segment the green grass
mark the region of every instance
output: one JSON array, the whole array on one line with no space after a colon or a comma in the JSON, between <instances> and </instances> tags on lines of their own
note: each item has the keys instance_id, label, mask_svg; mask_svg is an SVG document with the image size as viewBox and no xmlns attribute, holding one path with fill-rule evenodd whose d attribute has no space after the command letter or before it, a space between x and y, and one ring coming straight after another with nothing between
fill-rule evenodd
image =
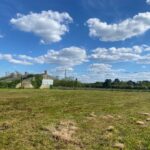
<instances>
[{"instance_id":1,"label":"green grass","mask_svg":"<svg viewBox=\"0 0 150 150\"><path fill-rule=\"evenodd\" d=\"M136 92L114 91L108 91L72 90L8 90L0 90L0 150L64 150L74 150L78 149L95 150L114 150L113 146L116 142L120 142L124 144L126 150L150 150L150 122L146 122L147 117L138 113L142 112L146 112L150 113L150 92ZM78 145L58 139L54 139L51 132L47 130L42 129L47 126L53 127L63 120L71 120L75 122L78 129L74 136L80 143L82 147ZM111 136L107 137L106 127L114 125L115 131L111 131ZM138 120L144 121L145 125L144 127L136 124ZM89 119L89 115L93 112L97 115L93 118ZM113 119L103 118L107 115L112 115Z\"/></svg>"}]
</instances>

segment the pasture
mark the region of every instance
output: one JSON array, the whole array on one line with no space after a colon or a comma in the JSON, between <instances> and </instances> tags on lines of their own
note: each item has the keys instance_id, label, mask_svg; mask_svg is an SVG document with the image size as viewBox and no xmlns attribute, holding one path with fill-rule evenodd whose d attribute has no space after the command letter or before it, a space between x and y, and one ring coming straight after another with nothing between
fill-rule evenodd
<instances>
[{"instance_id":1,"label":"pasture","mask_svg":"<svg viewBox=\"0 0 150 150\"><path fill-rule=\"evenodd\" d=\"M87 90L8 90L0 90L0 150L82 150L113 150L117 149L134 150L150 150L150 92L105 91Z\"/></svg>"}]
</instances>

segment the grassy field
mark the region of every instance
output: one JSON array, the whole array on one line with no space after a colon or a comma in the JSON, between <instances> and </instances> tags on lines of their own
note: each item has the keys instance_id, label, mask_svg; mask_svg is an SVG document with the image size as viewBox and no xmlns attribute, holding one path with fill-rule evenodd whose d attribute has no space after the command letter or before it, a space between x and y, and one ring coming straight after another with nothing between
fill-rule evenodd
<instances>
[{"instance_id":1,"label":"grassy field","mask_svg":"<svg viewBox=\"0 0 150 150\"><path fill-rule=\"evenodd\" d=\"M83 90L79 91L77 90L73 91L65 90L67 91L59 90L0 90L0 150L81 150L79 149L88 150L113 150L117 149L134 150L150 150L150 92L135 92L113 91L97 91Z\"/></svg>"}]
</instances>

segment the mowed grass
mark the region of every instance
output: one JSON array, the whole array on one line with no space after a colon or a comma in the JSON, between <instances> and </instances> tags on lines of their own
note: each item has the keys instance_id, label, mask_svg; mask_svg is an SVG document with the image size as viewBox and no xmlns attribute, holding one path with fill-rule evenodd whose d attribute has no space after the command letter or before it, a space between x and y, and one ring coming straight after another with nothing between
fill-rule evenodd
<instances>
[{"instance_id":1,"label":"mowed grass","mask_svg":"<svg viewBox=\"0 0 150 150\"><path fill-rule=\"evenodd\" d=\"M111 150L120 149L113 146L118 143L123 145L123 149L130 150L150 150L150 120L148 122L149 114L140 114L143 113L150 113L150 92L136 92L114 91L71 90L0 90L0 150L72 150L76 150L80 149L91 150ZM73 132L67 131L71 129L65 123L59 124L64 121L70 121L74 122L77 129ZM70 132L65 134L68 139L64 139L64 135L57 136L58 133L62 134L65 132ZM145 124L137 124L137 121L141 121ZM69 133L71 133L69 138L68 136Z\"/></svg>"}]
</instances>

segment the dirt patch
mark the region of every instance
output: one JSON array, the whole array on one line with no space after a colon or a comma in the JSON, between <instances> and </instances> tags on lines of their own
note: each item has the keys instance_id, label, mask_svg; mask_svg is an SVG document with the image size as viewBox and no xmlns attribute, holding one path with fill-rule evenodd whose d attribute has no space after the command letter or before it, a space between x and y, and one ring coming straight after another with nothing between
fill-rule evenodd
<instances>
[{"instance_id":1,"label":"dirt patch","mask_svg":"<svg viewBox=\"0 0 150 150\"><path fill-rule=\"evenodd\" d=\"M136 124L142 126L146 125L145 124L145 122L141 121L136 121Z\"/></svg>"},{"instance_id":2,"label":"dirt patch","mask_svg":"<svg viewBox=\"0 0 150 150\"><path fill-rule=\"evenodd\" d=\"M122 143L116 142L118 143L115 143L113 147L119 149L119 150L123 150L125 147L126 146Z\"/></svg>"},{"instance_id":3,"label":"dirt patch","mask_svg":"<svg viewBox=\"0 0 150 150\"><path fill-rule=\"evenodd\" d=\"M139 114L146 116L150 116L150 113L144 112L143 112Z\"/></svg>"},{"instance_id":4,"label":"dirt patch","mask_svg":"<svg viewBox=\"0 0 150 150\"><path fill-rule=\"evenodd\" d=\"M46 130L44 131L50 131L52 135L53 138L58 141L62 141L66 143L76 145L80 147L82 147L82 145L79 141L75 136L76 132L77 132L78 128L75 122L67 120L68 121L60 121L59 123L52 127L47 127L43 128Z\"/></svg>"},{"instance_id":5,"label":"dirt patch","mask_svg":"<svg viewBox=\"0 0 150 150\"><path fill-rule=\"evenodd\" d=\"M147 118L146 121L150 121L150 118Z\"/></svg>"},{"instance_id":6,"label":"dirt patch","mask_svg":"<svg viewBox=\"0 0 150 150\"><path fill-rule=\"evenodd\" d=\"M70 121L62 121L57 125L56 125L54 129L52 131L52 135L57 139L65 141L71 141L73 140L73 136L75 133L77 129L77 127L76 127L74 122Z\"/></svg>"},{"instance_id":7,"label":"dirt patch","mask_svg":"<svg viewBox=\"0 0 150 150\"><path fill-rule=\"evenodd\" d=\"M106 131L111 132L112 132L116 129L115 128L114 126L111 126L107 127Z\"/></svg>"}]
</instances>

